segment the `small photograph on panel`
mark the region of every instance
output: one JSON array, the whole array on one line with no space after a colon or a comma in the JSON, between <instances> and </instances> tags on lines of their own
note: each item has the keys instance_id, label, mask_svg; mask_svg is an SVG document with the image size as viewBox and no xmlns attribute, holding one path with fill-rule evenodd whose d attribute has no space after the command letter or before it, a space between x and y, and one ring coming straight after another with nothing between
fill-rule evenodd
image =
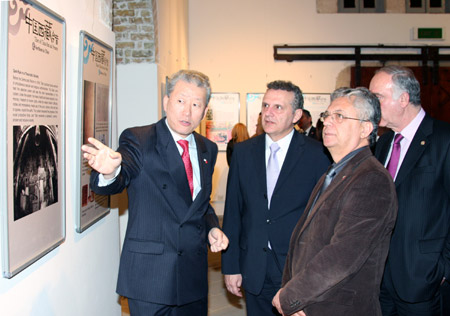
<instances>
[{"instance_id":1,"label":"small photograph on panel","mask_svg":"<svg viewBox=\"0 0 450 316\"><path fill-rule=\"evenodd\" d=\"M54 125L22 125L20 126L13 126L13 131L14 139L13 143L14 161L13 167L14 177L14 221L18 220L26 216L50 206L58 201L58 151L57 144L58 126Z\"/></svg>"}]
</instances>

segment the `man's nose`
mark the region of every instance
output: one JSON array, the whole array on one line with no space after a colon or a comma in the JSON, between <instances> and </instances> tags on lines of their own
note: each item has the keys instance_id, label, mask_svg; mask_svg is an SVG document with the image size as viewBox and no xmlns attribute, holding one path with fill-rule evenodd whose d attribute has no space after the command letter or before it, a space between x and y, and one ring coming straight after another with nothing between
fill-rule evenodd
<instances>
[{"instance_id":1,"label":"man's nose","mask_svg":"<svg viewBox=\"0 0 450 316\"><path fill-rule=\"evenodd\" d=\"M191 102L186 102L183 108L183 114L189 115L191 112Z\"/></svg>"}]
</instances>

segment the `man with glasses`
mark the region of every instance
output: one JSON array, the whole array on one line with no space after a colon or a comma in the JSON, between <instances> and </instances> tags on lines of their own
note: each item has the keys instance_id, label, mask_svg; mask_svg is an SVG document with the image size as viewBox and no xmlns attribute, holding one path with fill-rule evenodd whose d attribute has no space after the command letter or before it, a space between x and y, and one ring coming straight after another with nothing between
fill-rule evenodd
<instances>
[{"instance_id":1,"label":"man with glasses","mask_svg":"<svg viewBox=\"0 0 450 316\"><path fill-rule=\"evenodd\" d=\"M320 116L324 124L323 135L324 144L328 149L334 162L314 188L304 213L293 230L283 275L282 287L273 300L274 305L282 315L349 315L380 316L381 312L378 300L379 288L397 211L397 202L394 184L389 174L370 152L369 145L375 141L377 133L377 126L381 113L378 99L365 88L344 88L336 90L332 95L330 107Z\"/></svg>"}]
</instances>

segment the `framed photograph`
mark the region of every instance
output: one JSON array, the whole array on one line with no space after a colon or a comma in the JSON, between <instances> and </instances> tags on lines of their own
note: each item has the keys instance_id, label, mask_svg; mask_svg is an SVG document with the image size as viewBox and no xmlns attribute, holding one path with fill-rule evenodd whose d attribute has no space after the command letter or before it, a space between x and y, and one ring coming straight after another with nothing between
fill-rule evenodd
<instances>
[{"instance_id":1,"label":"framed photograph","mask_svg":"<svg viewBox=\"0 0 450 316\"><path fill-rule=\"evenodd\" d=\"M109 147L111 147L111 138L112 126L111 122L113 86L112 74L113 74L113 48L85 31L80 31L79 76L79 115L80 137L76 148L80 148L82 144L88 144L88 137L94 137ZM79 189L78 202L80 203L76 217L76 231L80 233L109 213L110 209L109 204L109 196L97 195L90 189L89 180L92 169L80 151L80 160L77 166L79 166Z\"/></svg>"},{"instance_id":2,"label":"framed photograph","mask_svg":"<svg viewBox=\"0 0 450 316\"><path fill-rule=\"evenodd\" d=\"M1 50L0 85L5 94L0 101L1 130L1 174L6 176L0 178L6 190L0 197L1 204L2 262L3 276L9 279L62 243L65 238L65 168L64 163L65 141L65 58L66 26L63 18L37 2L26 0L14 0L1 3L3 7L1 20L6 22L4 31L1 35Z\"/></svg>"},{"instance_id":3,"label":"framed photograph","mask_svg":"<svg viewBox=\"0 0 450 316\"><path fill-rule=\"evenodd\" d=\"M231 138L231 133L233 126L239 122L240 106L240 97L239 93L212 93L204 123L205 129L205 136L209 139L213 141L218 145L219 151L226 151L227 144Z\"/></svg>"},{"instance_id":4,"label":"framed photograph","mask_svg":"<svg viewBox=\"0 0 450 316\"><path fill-rule=\"evenodd\" d=\"M256 133L256 128L259 116L261 112L262 104L262 100L265 93L247 93L246 100L247 111L246 123L248 131L250 137Z\"/></svg>"},{"instance_id":5,"label":"framed photograph","mask_svg":"<svg viewBox=\"0 0 450 316\"><path fill-rule=\"evenodd\" d=\"M313 125L316 126L318 118L320 117L320 113L324 112L328 107L330 104L330 94L324 93L305 93L303 94L304 100L304 109L310 111Z\"/></svg>"}]
</instances>

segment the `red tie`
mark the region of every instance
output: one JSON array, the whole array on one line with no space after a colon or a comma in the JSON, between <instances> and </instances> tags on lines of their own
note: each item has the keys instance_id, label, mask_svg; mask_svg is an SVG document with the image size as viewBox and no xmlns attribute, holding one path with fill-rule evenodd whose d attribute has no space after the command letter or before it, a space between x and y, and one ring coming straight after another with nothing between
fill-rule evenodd
<instances>
[{"instance_id":1,"label":"red tie","mask_svg":"<svg viewBox=\"0 0 450 316\"><path fill-rule=\"evenodd\" d=\"M181 157L183 161L188 180L191 193L192 196L193 194L193 171L189 153L189 142L186 140L179 140L178 143L183 149L183 152Z\"/></svg>"}]
</instances>

